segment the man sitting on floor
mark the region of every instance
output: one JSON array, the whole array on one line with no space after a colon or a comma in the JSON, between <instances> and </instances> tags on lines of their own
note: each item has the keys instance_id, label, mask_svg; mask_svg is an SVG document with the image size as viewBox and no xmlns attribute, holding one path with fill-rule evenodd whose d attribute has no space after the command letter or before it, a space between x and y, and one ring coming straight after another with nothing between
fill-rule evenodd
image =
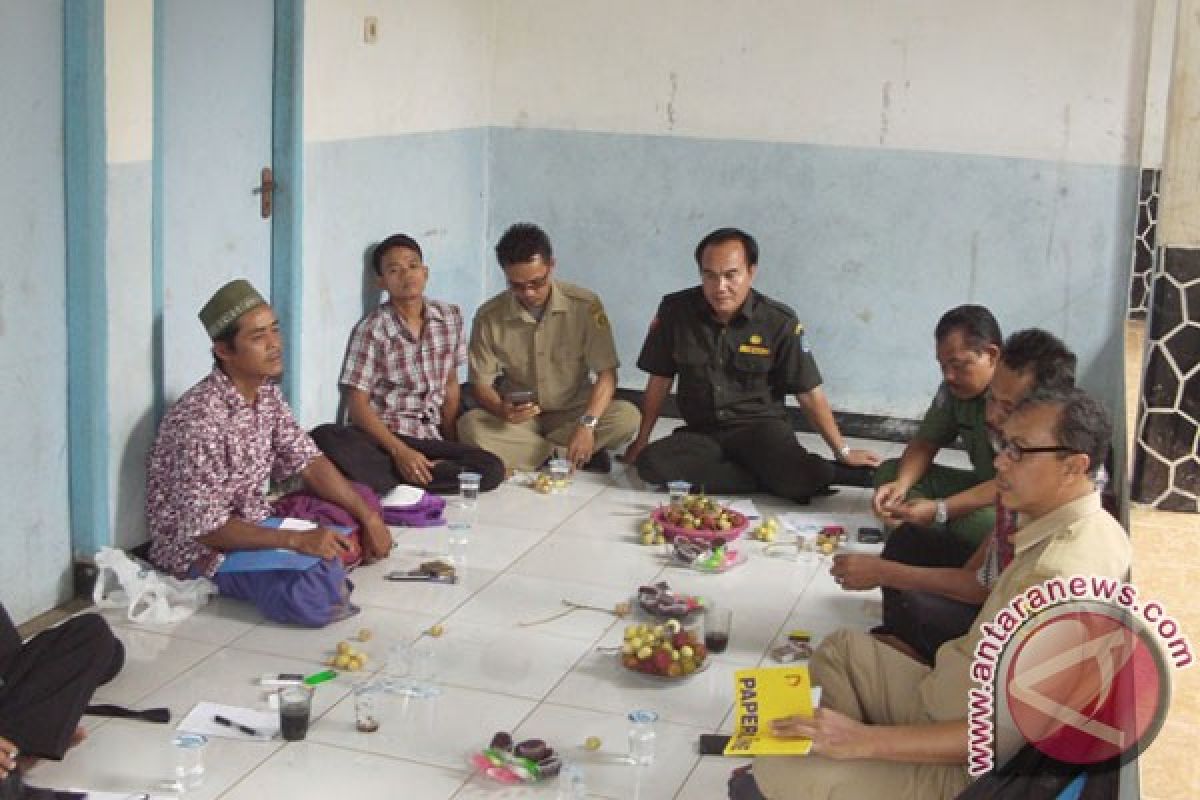
<instances>
[{"instance_id":1,"label":"man sitting on floor","mask_svg":"<svg viewBox=\"0 0 1200 800\"><path fill-rule=\"evenodd\" d=\"M383 494L402 482L443 494L458 491L458 475L464 471L479 473L482 491L494 489L504 478L504 463L488 451L455 442L460 402L458 368L466 362L466 345L459 306L424 297L429 271L418 243L406 234L394 234L375 246L370 259L380 288L388 292L388 300L358 323L350 338L340 383L345 393L351 425L322 425L311 432L316 445L349 477Z\"/></svg>"},{"instance_id":2,"label":"man sitting on floor","mask_svg":"<svg viewBox=\"0 0 1200 800\"><path fill-rule=\"evenodd\" d=\"M1001 329L992 314L981 305L962 305L943 314L935 329L936 353L944 379L914 439L910 441L899 460L887 460L876 473L876 491L873 500L874 512L890 524L910 523L921 527L944 526L953 536L945 545L952 548L954 565L963 565L994 526L993 452L986 425L986 390L990 384L1002 343ZM969 471L933 464L939 450L960 439L973 466Z\"/></svg>"},{"instance_id":3,"label":"man sitting on floor","mask_svg":"<svg viewBox=\"0 0 1200 800\"><path fill-rule=\"evenodd\" d=\"M6 609L0 603L0 799L54 797L54 792L24 786L22 774L39 759L62 760L68 748L80 742L86 734L79 723L97 686L107 683L117 675L124 663L124 649L102 617L96 614L85 614L74 617L23 642Z\"/></svg>"},{"instance_id":4,"label":"man sitting on floor","mask_svg":"<svg viewBox=\"0 0 1200 800\"><path fill-rule=\"evenodd\" d=\"M757 269L758 247L752 235L727 227L710 233L697 246L694 254L702 284L664 297L646 336L637 365L650 374L644 394L642 425L624 457L648 484L682 480L711 493L748 493L760 490L804 503L833 483L870 486L871 469L880 462L876 454L846 446L821 385L823 381L804 339L804 330L791 308L751 289ZM792 392L806 417L836 455L833 463L807 451L796 439L783 399ZM679 409L686 424L665 438L649 444L650 435L677 374Z\"/></svg>"},{"instance_id":5,"label":"man sitting on floor","mask_svg":"<svg viewBox=\"0 0 1200 800\"><path fill-rule=\"evenodd\" d=\"M182 578L212 577L222 594L253 602L268 618L319 627L354 613L341 556L353 548L347 537L325 527L307 531L282 530L259 525L273 512L266 495L268 479L280 482L298 475L309 492L349 513L359 523L363 557L370 562L390 553L391 535L380 516L320 451L294 418L275 380L283 373L282 346L278 323L270 306L248 282L236 279L220 289L198 314L213 342L214 367L208 376L186 392L164 417L148 461L146 505L151 538L150 558L157 567ZM227 551L284 548L321 559L311 568L218 573Z\"/></svg>"},{"instance_id":6,"label":"man sitting on floor","mask_svg":"<svg viewBox=\"0 0 1200 800\"><path fill-rule=\"evenodd\" d=\"M971 666L983 623L991 623L998 612L1029 588L1054 578L1089 574L1124 580L1130 568L1131 545L1125 531L1102 507L1090 475L1104 459L1112 429L1104 410L1083 391L1033 393L1008 419L996 460L996 485L1006 507L1020 514L1021 524L1012 538L1014 559L999 579L968 634L942 645L932 669L861 631L841 630L824 639L809 665L814 685L822 687L821 706L812 717L790 717L770 722L777 735L809 737L813 742L811 754L803 757L760 757L749 772L736 771L730 783L730 798L788 800L837 796L905 800L952 799L971 782L966 769L968 753L968 692L972 685Z\"/></svg>"},{"instance_id":7,"label":"man sitting on floor","mask_svg":"<svg viewBox=\"0 0 1200 800\"><path fill-rule=\"evenodd\" d=\"M612 463L607 449L630 440L640 420L635 405L614 398L618 361L611 327L599 297L586 289L553 279L556 264L549 238L538 226L521 222L509 228L496 245L496 255L510 289L492 298L478 310L473 324L469 354L469 379L479 408L467 412L459 420L459 439L499 455L509 469L537 469L560 447L574 466L597 472L609 472Z\"/></svg>"},{"instance_id":8,"label":"man sitting on floor","mask_svg":"<svg viewBox=\"0 0 1200 800\"><path fill-rule=\"evenodd\" d=\"M1016 518L997 499L994 532L983 540L966 564L957 567L957 543L950 532L918 528L907 523L893 530L880 556L852 553L835 555L831 575L846 590L883 589L883 625L872 631L922 661L931 664L940 644L965 634L992 586L1013 555L1009 540ZM1035 328L1016 332L1006 339L987 392L986 419L990 434L996 438L1013 409L1033 390L1069 390L1074 386L1076 357L1055 335Z\"/></svg>"}]
</instances>

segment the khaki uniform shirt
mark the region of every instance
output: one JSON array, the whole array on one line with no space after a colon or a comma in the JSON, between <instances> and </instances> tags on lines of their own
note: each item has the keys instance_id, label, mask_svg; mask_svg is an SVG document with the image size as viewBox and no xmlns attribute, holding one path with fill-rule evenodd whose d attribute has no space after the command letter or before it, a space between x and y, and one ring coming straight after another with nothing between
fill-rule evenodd
<instances>
[{"instance_id":1,"label":"khaki uniform shirt","mask_svg":"<svg viewBox=\"0 0 1200 800\"><path fill-rule=\"evenodd\" d=\"M689 428L703 430L747 419L786 417L785 396L791 393L804 393L820 385L823 379L805 342L804 329L789 307L752 289L738 314L725 325L714 317L700 287L693 287L664 297L644 341L637 366L654 376L671 377L678 375L677 404Z\"/></svg>"},{"instance_id":2,"label":"khaki uniform shirt","mask_svg":"<svg viewBox=\"0 0 1200 800\"><path fill-rule=\"evenodd\" d=\"M503 391L529 390L535 393L537 403L545 411L565 410L585 404L592 389L591 374L619 367L611 326L601 302L594 293L568 283L554 281L540 323L522 306L511 292L506 291L492 298L479 309L474 319L468 355L469 381L477 385L491 385L503 375Z\"/></svg>"},{"instance_id":3,"label":"khaki uniform shirt","mask_svg":"<svg viewBox=\"0 0 1200 800\"><path fill-rule=\"evenodd\" d=\"M946 643L938 650L934 668L919 686L922 701L932 719L938 721L968 719L968 692L974 685L970 674L975 649L981 637L980 624L992 624L997 613L1025 590L1053 578L1067 578L1078 575L1126 579L1131 565L1131 544L1128 536L1114 518L1102 508L1099 494L1093 492L1018 528L1012 539L1015 552L1012 563L1001 573L971 629L966 635Z\"/></svg>"}]
</instances>

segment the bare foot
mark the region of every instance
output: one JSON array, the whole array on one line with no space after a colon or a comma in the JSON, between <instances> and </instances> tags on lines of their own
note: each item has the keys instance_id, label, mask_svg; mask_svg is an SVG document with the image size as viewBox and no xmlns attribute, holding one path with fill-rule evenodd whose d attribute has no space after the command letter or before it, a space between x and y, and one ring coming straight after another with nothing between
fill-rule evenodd
<instances>
[{"instance_id":1,"label":"bare foot","mask_svg":"<svg viewBox=\"0 0 1200 800\"><path fill-rule=\"evenodd\" d=\"M68 749L75 747L84 741L87 737L87 729L81 725L76 727L76 728L69 740Z\"/></svg>"}]
</instances>

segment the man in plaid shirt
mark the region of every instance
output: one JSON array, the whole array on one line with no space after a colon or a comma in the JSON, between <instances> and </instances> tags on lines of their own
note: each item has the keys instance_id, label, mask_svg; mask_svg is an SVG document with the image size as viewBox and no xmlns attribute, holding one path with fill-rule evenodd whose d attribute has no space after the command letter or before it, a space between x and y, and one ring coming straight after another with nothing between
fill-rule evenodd
<instances>
[{"instance_id":1,"label":"man in plaid shirt","mask_svg":"<svg viewBox=\"0 0 1200 800\"><path fill-rule=\"evenodd\" d=\"M483 491L493 489L504 479L504 466L498 457L482 449L458 443L455 433L460 403L458 368L466 362L466 348L461 311L456 305L424 297L429 274L419 243L401 232L385 239L372 251L372 264L380 288L387 291L389 299L359 322L352 332L340 383L345 392L351 425L323 425L312 431L313 438L324 453L350 478L384 494L400 482L439 492L457 492L459 472L479 472Z\"/></svg>"}]
</instances>

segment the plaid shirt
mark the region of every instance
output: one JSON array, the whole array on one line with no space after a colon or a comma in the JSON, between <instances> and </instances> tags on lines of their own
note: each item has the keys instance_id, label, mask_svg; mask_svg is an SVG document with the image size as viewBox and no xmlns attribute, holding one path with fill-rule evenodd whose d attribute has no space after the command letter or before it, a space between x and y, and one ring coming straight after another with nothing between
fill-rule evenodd
<instances>
[{"instance_id":1,"label":"plaid shirt","mask_svg":"<svg viewBox=\"0 0 1200 800\"><path fill-rule=\"evenodd\" d=\"M466 362L466 343L463 334L463 318L457 305L425 299L425 322L420 338L415 336L389 303L385 303L358 323L351 336L339 384L365 392L373 409L393 433L429 439L440 439L441 408L445 400L445 386L450 379L457 380L457 368Z\"/></svg>"},{"instance_id":2,"label":"plaid shirt","mask_svg":"<svg viewBox=\"0 0 1200 800\"><path fill-rule=\"evenodd\" d=\"M159 567L180 577L213 576L224 556L194 539L221 527L233 516L256 524L271 514L266 495L269 479L279 482L304 470L320 453L310 436L299 426L276 383L263 384L253 405L248 404L225 374L217 368L180 398L163 420L148 460L146 508L151 538L150 559Z\"/></svg>"}]
</instances>

